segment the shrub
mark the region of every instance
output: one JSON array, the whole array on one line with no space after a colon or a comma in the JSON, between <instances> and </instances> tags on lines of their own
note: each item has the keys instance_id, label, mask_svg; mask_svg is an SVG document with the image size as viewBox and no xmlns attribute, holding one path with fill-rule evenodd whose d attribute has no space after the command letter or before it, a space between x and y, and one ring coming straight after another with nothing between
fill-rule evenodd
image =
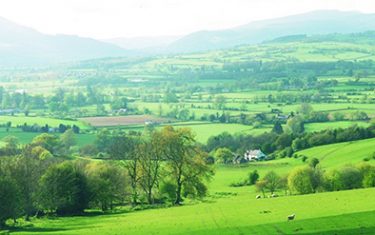
<instances>
[{"instance_id":1,"label":"shrub","mask_svg":"<svg viewBox=\"0 0 375 235\"><path fill-rule=\"evenodd\" d=\"M312 158L309 162L309 166L313 168L317 168L315 167L319 164L319 160L316 158Z\"/></svg>"},{"instance_id":2,"label":"shrub","mask_svg":"<svg viewBox=\"0 0 375 235\"><path fill-rule=\"evenodd\" d=\"M253 185L257 182L259 178L259 174L258 174L257 170L255 170L249 173L248 182L249 185Z\"/></svg>"},{"instance_id":3,"label":"shrub","mask_svg":"<svg viewBox=\"0 0 375 235\"><path fill-rule=\"evenodd\" d=\"M237 182L235 182L231 183L230 186L233 187L242 187L248 185L248 182L245 180Z\"/></svg>"}]
</instances>

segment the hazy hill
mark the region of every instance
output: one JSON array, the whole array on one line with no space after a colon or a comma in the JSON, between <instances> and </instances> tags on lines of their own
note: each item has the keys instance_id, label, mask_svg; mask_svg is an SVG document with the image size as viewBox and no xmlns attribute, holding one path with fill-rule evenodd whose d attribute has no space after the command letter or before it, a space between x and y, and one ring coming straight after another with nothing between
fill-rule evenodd
<instances>
[{"instance_id":1,"label":"hazy hill","mask_svg":"<svg viewBox=\"0 0 375 235\"><path fill-rule=\"evenodd\" d=\"M172 43L181 38L181 36L160 36L158 37L145 37L119 38L107 39L106 42L112 43L125 49L130 50L157 50L167 46Z\"/></svg>"},{"instance_id":2,"label":"hazy hill","mask_svg":"<svg viewBox=\"0 0 375 235\"><path fill-rule=\"evenodd\" d=\"M235 46L257 44L277 38L282 41L288 41L299 40L312 35L327 35L325 41L331 37L335 37L334 34L347 34L375 30L375 14L365 14L357 12L331 11L317 11L275 19L254 22L238 27L225 30L196 32L181 38L175 37L125 38L110 39L104 42L76 36L60 35L53 36L43 34L35 30L15 24L0 17L0 66L9 66L40 65L81 60L88 60L106 57L119 57L133 55L143 56L168 53L177 54L231 48Z\"/></svg>"},{"instance_id":3,"label":"hazy hill","mask_svg":"<svg viewBox=\"0 0 375 235\"><path fill-rule=\"evenodd\" d=\"M277 38L254 45L250 44L203 52L186 53L182 54L166 55L138 58L111 58L83 61L75 64L75 68L89 68L93 69L102 68L120 69L122 73L126 70L126 74L136 74L137 76L141 74L171 74L191 72L196 72L209 73L213 71L222 71L225 66L232 65L239 66L237 65L250 66L254 62L260 61L267 62L293 63L298 62L302 63L319 62L354 61L371 60L375 60L375 31L369 31L360 33L340 34L338 33L307 36L308 35L290 35Z\"/></svg>"},{"instance_id":4,"label":"hazy hill","mask_svg":"<svg viewBox=\"0 0 375 235\"><path fill-rule=\"evenodd\" d=\"M253 22L242 26L225 30L213 31L204 31L193 33L184 37L169 45L167 49L168 52L192 52L232 47L237 45L248 44L254 44L280 37L291 35L305 34L308 35L325 34L340 33L354 33L372 30L375 30L375 14L365 14L357 12L345 12L339 11L328 10L324 11L317 11L275 19Z\"/></svg>"},{"instance_id":5,"label":"hazy hill","mask_svg":"<svg viewBox=\"0 0 375 235\"><path fill-rule=\"evenodd\" d=\"M46 35L30 28L24 27L0 17L0 66L22 66L39 65L63 62L75 60L91 59L104 57L123 56L127 55L125 50L115 45L87 38L77 37L79 36L58 35L54 36L50 35Z\"/></svg>"}]
</instances>

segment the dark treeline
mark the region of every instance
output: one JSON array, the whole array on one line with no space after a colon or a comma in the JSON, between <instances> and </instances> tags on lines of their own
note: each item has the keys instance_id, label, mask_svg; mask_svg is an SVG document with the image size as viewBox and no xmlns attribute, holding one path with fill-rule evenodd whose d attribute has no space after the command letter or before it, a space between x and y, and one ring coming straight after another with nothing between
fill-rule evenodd
<instances>
[{"instance_id":1,"label":"dark treeline","mask_svg":"<svg viewBox=\"0 0 375 235\"><path fill-rule=\"evenodd\" d=\"M196 143L190 129L180 129L176 130L171 127L166 127L159 131L151 131L142 136L135 135L131 136L120 133L100 133L94 147L105 153L106 158L99 161L90 159L72 158L70 150L74 143L72 139L74 134L72 130L68 130L60 137L45 133L34 138L32 142L19 149L13 137L6 141L6 145L2 150L7 157L0 157L0 226L4 226L8 219L16 219L24 215L27 221L30 216L49 214L66 215L73 215L82 214L87 209L99 209L103 211L111 210L118 206L130 205L134 207L146 205L179 205L187 198L193 199L205 197L207 190L206 183L213 176L213 171L207 160L208 156Z\"/></svg>"},{"instance_id":2,"label":"dark treeline","mask_svg":"<svg viewBox=\"0 0 375 235\"><path fill-rule=\"evenodd\" d=\"M266 62L257 61L230 63L226 63L223 65L223 69L216 69L214 68L190 70L181 72L181 77L207 79L228 79L235 80L247 78L251 78L261 83L270 82L277 82L281 78L287 78L289 81L287 85L291 87L299 88L305 86L314 87L318 87L323 84L319 84L314 77L321 76L351 76L358 77L367 76L373 74L375 63L370 60L354 61L318 62L281 61Z\"/></svg>"},{"instance_id":3,"label":"dark treeline","mask_svg":"<svg viewBox=\"0 0 375 235\"><path fill-rule=\"evenodd\" d=\"M37 124L31 125L27 125L29 124L25 123L22 125L18 125L17 128L20 128L22 131L27 132L34 132L55 133L53 132L59 133L63 133L68 130L71 129L72 129L75 134L76 134L80 133L80 129L77 125L73 124L73 126L63 124L59 124L59 126L57 127L50 126L47 124L43 126Z\"/></svg>"},{"instance_id":4,"label":"dark treeline","mask_svg":"<svg viewBox=\"0 0 375 235\"><path fill-rule=\"evenodd\" d=\"M281 157L292 157L294 152L304 149L317 146L329 144L365 139L375 137L375 125L372 125L366 128L355 125L348 128L343 128L323 130L318 132L304 133L296 131L283 132L281 125L278 123L274 127L272 132L262 134L257 136L247 135L246 134L232 135L228 133L223 133L217 136L210 137L205 148L209 152L214 151L220 148L225 148L242 155L246 150L253 149L260 149L265 153L270 154L270 158ZM301 123L296 123L295 130Z\"/></svg>"}]
</instances>

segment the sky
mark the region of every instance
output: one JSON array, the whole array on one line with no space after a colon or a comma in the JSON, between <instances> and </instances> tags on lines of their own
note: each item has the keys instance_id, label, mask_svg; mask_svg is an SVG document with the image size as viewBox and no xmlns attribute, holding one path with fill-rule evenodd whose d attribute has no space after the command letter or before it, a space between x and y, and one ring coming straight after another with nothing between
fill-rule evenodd
<instances>
[{"instance_id":1,"label":"sky","mask_svg":"<svg viewBox=\"0 0 375 235\"><path fill-rule=\"evenodd\" d=\"M375 0L0 0L0 16L22 25L30 27L47 34L66 34L103 39L122 37L130 38L132 37L174 35L185 35L192 32L202 30L212 30L228 28L248 23L253 21L273 18L324 9L333 9L349 11L358 11L366 13L375 13Z\"/></svg>"}]
</instances>

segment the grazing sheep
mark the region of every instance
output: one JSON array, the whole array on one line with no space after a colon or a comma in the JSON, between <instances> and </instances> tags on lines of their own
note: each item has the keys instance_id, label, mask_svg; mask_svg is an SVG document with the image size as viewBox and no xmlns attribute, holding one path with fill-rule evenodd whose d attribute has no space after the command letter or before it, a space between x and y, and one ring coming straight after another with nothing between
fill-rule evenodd
<instances>
[{"instance_id":1,"label":"grazing sheep","mask_svg":"<svg viewBox=\"0 0 375 235\"><path fill-rule=\"evenodd\" d=\"M260 199L261 197L261 195L257 195L256 198L256 199Z\"/></svg>"},{"instance_id":2,"label":"grazing sheep","mask_svg":"<svg viewBox=\"0 0 375 235\"><path fill-rule=\"evenodd\" d=\"M286 218L288 218L288 221L294 220L295 216L295 214L291 214L293 215L290 215Z\"/></svg>"},{"instance_id":3,"label":"grazing sheep","mask_svg":"<svg viewBox=\"0 0 375 235\"><path fill-rule=\"evenodd\" d=\"M272 194L271 197L274 198L279 196L276 194Z\"/></svg>"}]
</instances>

